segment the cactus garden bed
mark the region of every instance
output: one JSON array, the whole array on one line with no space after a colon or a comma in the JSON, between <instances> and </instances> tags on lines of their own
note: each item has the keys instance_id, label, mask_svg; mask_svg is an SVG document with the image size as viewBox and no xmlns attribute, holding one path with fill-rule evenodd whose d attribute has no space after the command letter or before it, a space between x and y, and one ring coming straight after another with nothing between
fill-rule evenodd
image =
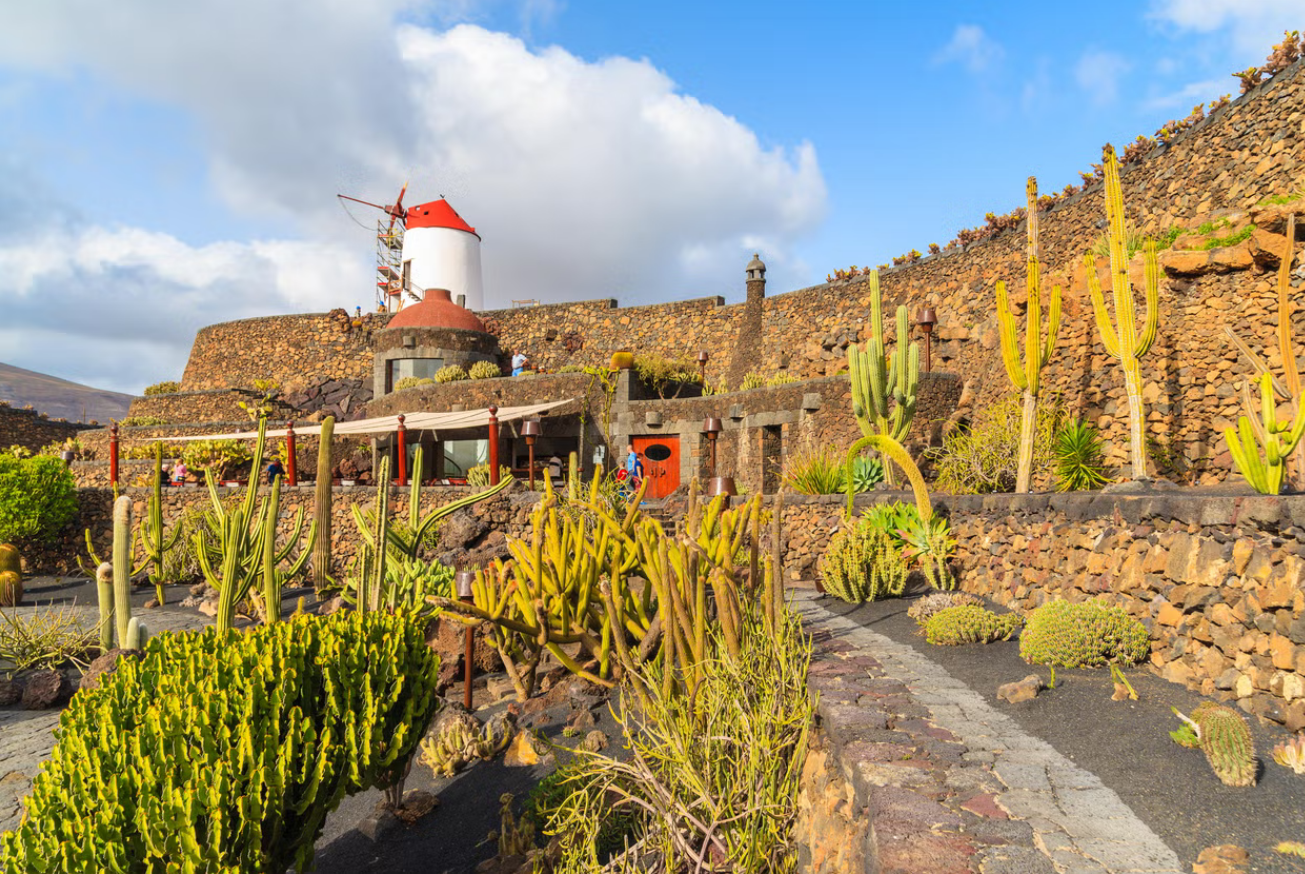
<instances>
[{"instance_id":1,"label":"cactus garden bed","mask_svg":"<svg viewBox=\"0 0 1305 874\"><path fill-rule=\"evenodd\" d=\"M915 598L896 598L854 606L826 597L820 605L918 651L1016 721L1024 731L1041 738L1081 767L1094 773L1190 866L1206 847L1234 843L1250 852L1250 871L1305 872L1305 860L1281 855L1273 849L1282 841L1305 841L1305 824L1299 812L1305 808L1305 777L1273 762L1271 750L1292 736L1284 730L1268 728L1248 719L1260 764L1257 785L1243 789L1222 785L1199 750L1181 748L1168 734L1180 724L1171 707L1190 715L1203 698L1140 667L1124 671L1140 700L1111 700L1114 689L1109 669L1057 669L1055 689L1045 689L1031 701L1012 705L997 699L997 687L1035 673L1048 681L1050 670L1021 660L1018 634L1010 640L959 646L931 646L906 612Z\"/></svg>"}]
</instances>

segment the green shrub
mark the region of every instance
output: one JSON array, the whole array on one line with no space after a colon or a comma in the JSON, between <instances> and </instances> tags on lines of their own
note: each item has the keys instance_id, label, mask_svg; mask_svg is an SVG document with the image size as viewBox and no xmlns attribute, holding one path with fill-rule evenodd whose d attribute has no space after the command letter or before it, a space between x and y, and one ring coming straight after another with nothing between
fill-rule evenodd
<instances>
[{"instance_id":1,"label":"green shrub","mask_svg":"<svg viewBox=\"0 0 1305 874\"><path fill-rule=\"evenodd\" d=\"M759 373L751 372L744 375L740 390L746 391L766 386L766 377Z\"/></svg>"},{"instance_id":2,"label":"green shrub","mask_svg":"<svg viewBox=\"0 0 1305 874\"><path fill-rule=\"evenodd\" d=\"M1098 667L1113 662L1130 665L1140 662L1150 654L1149 635L1142 623L1130 616L1124 608L1110 605L1096 599L1077 603L1057 599L1042 605L1030 614L1026 628L1021 637L1021 658L1032 664L1069 667Z\"/></svg>"},{"instance_id":3,"label":"green shrub","mask_svg":"<svg viewBox=\"0 0 1305 874\"><path fill-rule=\"evenodd\" d=\"M482 360L472 364L468 371L469 377L474 380L497 378L502 375L500 367L493 362Z\"/></svg>"},{"instance_id":4,"label":"green shrub","mask_svg":"<svg viewBox=\"0 0 1305 874\"><path fill-rule=\"evenodd\" d=\"M929 643L937 645L961 645L973 643L987 643L998 639L1008 640L1019 630L1022 620L1017 614L1010 613L998 615L982 607L971 605L962 605L943 609L935 613L924 622L925 637Z\"/></svg>"},{"instance_id":5,"label":"green shrub","mask_svg":"<svg viewBox=\"0 0 1305 874\"><path fill-rule=\"evenodd\" d=\"M176 393L180 391L180 384L176 381L162 381L146 387L143 391L144 396L149 396Z\"/></svg>"},{"instance_id":6,"label":"green shrub","mask_svg":"<svg viewBox=\"0 0 1305 874\"><path fill-rule=\"evenodd\" d=\"M437 370L434 376L434 382L442 384L468 379L468 373L460 366L455 364L453 365L447 365Z\"/></svg>"},{"instance_id":7,"label":"green shrub","mask_svg":"<svg viewBox=\"0 0 1305 874\"><path fill-rule=\"evenodd\" d=\"M244 632L192 632L151 638L143 660L123 659L95 690L79 692L62 717L55 751L34 782L22 825L4 836L0 858L7 873L118 871L216 871L282 874L292 865L306 871L326 817L346 795L391 784L407 764L435 710L438 658L425 642L425 624L403 614L350 612L323 618L306 616Z\"/></svg>"},{"instance_id":8,"label":"green shrub","mask_svg":"<svg viewBox=\"0 0 1305 874\"><path fill-rule=\"evenodd\" d=\"M239 465L250 462L253 456L251 449L242 440L226 439L207 439L188 442L182 452L182 461L188 469L202 473L211 470L215 479L222 480Z\"/></svg>"},{"instance_id":9,"label":"green shrub","mask_svg":"<svg viewBox=\"0 0 1305 874\"><path fill-rule=\"evenodd\" d=\"M800 381L798 377L788 372L777 372L768 378L765 383L767 387L774 387L796 383Z\"/></svg>"},{"instance_id":10,"label":"green shrub","mask_svg":"<svg viewBox=\"0 0 1305 874\"><path fill-rule=\"evenodd\" d=\"M144 427L164 425L170 424L168 420L162 417L145 415L139 415L137 416L128 416L119 421L119 425L123 427Z\"/></svg>"},{"instance_id":11,"label":"green shrub","mask_svg":"<svg viewBox=\"0 0 1305 874\"><path fill-rule=\"evenodd\" d=\"M900 548L892 536L864 517L857 520L856 524L841 530L834 535L821 562L821 577L826 591L847 602L861 603L899 595L903 592L909 569Z\"/></svg>"},{"instance_id":12,"label":"green shrub","mask_svg":"<svg viewBox=\"0 0 1305 874\"><path fill-rule=\"evenodd\" d=\"M685 384L701 384L701 378L697 362L686 356L671 359L655 354L639 354L634 361L634 369L640 381L663 398L677 396Z\"/></svg>"},{"instance_id":13,"label":"green shrub","mask_svg":"<svg viewBox=\"0 0 1305 874\"><path fill-rule=\"evenodd\" d=\"M560 374L573 373L584 373L585 369L584 366L576 364L567 364L559 368L557 372Z\"/></svg>"},{"instance_id":14,"label":"green shrub","mask_svg":"<svg viewBox=\"0 0 1305 874\"><path fill-rule=\"evenodd\" d=\"M19 458L9 454L0 454L0 543L12 541L27 542L50 542L76 516L78 509L77 487L74 478L61 459L48 456L35 456Z\"/></svg>"},{"instance_id":15,"label":"green shrub","mask_svg":"<svg viewBox=\"0 0 1305 874\"><path fill-rule=\"evenodd\" d=\"M1056 435L1054 449L1054 467L1058 491L1072 491L1098 488L1109 482L1103 458L1101 437L1094 427L1081 420L1075 420L1065 424Z\"/></svg>"},{"instance_id":16,"label":"green shrub","mask_svg":"<svg viewBox=\"0 0 1305 874\"><path fill-rule=\"evenodd\" d=\"M946 436L941 447L929 451L928 456L936 466L938 488L956 494L971 494L1013 491L1016 481L1023 400L1017 395L1010 395L977 414L969 429L957 429ZM1059 406L1054 403L1041 403L1037 409L1032 469L1034 481L1046 479L1052 466L1054 437L1060 417Z\"/></svg>"}]
</instances>

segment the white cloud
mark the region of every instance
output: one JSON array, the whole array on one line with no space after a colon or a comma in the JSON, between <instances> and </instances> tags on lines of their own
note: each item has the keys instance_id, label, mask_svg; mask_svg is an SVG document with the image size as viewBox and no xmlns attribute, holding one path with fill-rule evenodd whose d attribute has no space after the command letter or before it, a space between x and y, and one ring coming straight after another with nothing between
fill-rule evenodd
<instances>
[{"instance_id":1,"label":"white cloud","mask_svg":"<svg viewBox=\"0 0 1305 874\"><path fill-rule=\"evenodd\" d=\"M34 239L4 221L8 211L33 209L37 180L0 180L0 302L14 323L67 338L66 355L92 354L85 338L115 336L169 348L167 373L146 372L126 354L105 359L115 369L105 382L142 384L180 371L195 326L259 313L313 311L369 299L370 239L334 203L337 190L380 202L411 178L408 203L445 195L482 234L488 304L525 296L555 301L618 295L626 305L732 291L741 295L743 266L759 240L777 285L799 274L789 248L823 218L827 194L812 145L769 146L742 122L681 92L652 63L617 57L589 63L557 47L533 50L517 39L467 24L442 32L392 22L416 6L407 0L359 4L342 0L230 0L226 4L69 1L0 7L0 64L57 74L80 68L129 92L180 108L196 122L218 195L248 214L288 216L301 229L303 241L230 241L188 247L171 235L71 221L58 235ZM522 15L555 15L557 0L531 0ZM62 317L37 302L54 293L64 301ZM6 350L5 360L40 370L40 359L13 360ZM465 11L465 0L438 7Z\"/></svg>"},{"instance_id":2,"label":"white cloud","mask_svg":"<svg viewBox=\"0 0 1305 874\"><path fill-rule=\"evenodd\" d=\"M1235 49L1254 58L1262 58L1268 54L1271 45L1279 41L1284 30L1301 28L1303 7L1300 0L1153 0L1151 16L1181 30L1205 33L1228 30Z\"/></svg>"},{"instance_id":3,"label":"white cloud","mask_svg":"<svg viewBox=\"0 0 1305 874\"><path fill-rule=\"evenodd\" d=\"M963 24L957 26L950 41L934 57L934 64L960 63L972 73L978 74L985 71L1000 61L1004 55L1004 49L986 33L980 25Z\"/></svg>"},{"instance_id":4,"label":"white cloud","mask_svg":"<svg viewBox=\"0 0 1305 874\"><path fill-rule=\"evenodd\" d=\"M1118 97L1121 78L1131 69L1131 64L1120 55L1108 51L1090 50L1082 55L1076 65L1074 73L1076 82L1089 96L1093 103L1099 106L1106 106L1114 103Z\"/></svg>"},{"instance_id":5,"label":"white cloud","mask_svg":"<svg viewBox=\"0 0 1305 874\"><path fill-rule=\"evenodd\" d=\"M1147 102L1146 108L1168 109L1173 108L1188 108L1200 104L1208 103L1220 96L1220 88L1224 94L1236 91L1223 81L1209 80L1202 80L1190 83L1175 91L1158 95Z\"/></svg>"}]
</instances>

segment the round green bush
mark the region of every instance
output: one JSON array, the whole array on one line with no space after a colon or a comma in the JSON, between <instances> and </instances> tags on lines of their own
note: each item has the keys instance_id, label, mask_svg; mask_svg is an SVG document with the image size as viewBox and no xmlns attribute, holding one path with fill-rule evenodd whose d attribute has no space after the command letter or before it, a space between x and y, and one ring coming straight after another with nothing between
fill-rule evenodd
<instances>
[{"instance_id":1,"label":"round green bush","mask_svg":"<svg viewBox=\"0 0 1305 874\"><path fill-rule=\"evenodd\" d=\"M982 607L971 605L963 605L940 610L927 619L924 625L926 640L934 645L960 645L972 643L987 643L998 639L1009 640L1020 628L1022 621L1019 615L1012 613L998 615Z\"/></svg>"},{"instance_id":2,"label":"round green bush","mask_svg":"<svg viewBox=\"0 0 1305 874\"><path fill-rule=\"evenodd\" d=\"M21 459L9 454L0 454L0 542L50 542L76 516L78 509L77 487L74 478L61 459L48 456L34 456Z\"/></svg>"},{"instance_id":3,"label":"round green bush","mask_svg":"<svg viewBox=\"0 0 1305 874\"><path fill-rule=\"evenodd\" d=\"M1127 665L1137 664L1148 656L1150 651L1149 635L1142 623L1129 615L1125 609L1096 600L1073 603L1061 600L1046 603L1031 613L1021 639L1021 657L1028 663L1068 667L1097 667L1116 662Z\"/></svg>"},{"instance_id":4,"label":"round green bush","mask_svg":"<svg viewBox=\"0 0 1305 874\"><path fill-rule=\"evenodd\" d=\"M176 393L180 391L180 384L176 381L164 381L146 387L143 391L143 395L150 396L165 394Z\"/></svg>"}]
</instances>

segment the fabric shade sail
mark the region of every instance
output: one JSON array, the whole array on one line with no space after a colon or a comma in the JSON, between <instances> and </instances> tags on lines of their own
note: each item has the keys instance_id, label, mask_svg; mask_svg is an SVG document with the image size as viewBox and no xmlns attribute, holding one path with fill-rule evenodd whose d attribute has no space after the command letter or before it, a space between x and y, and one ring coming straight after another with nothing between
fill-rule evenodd
<instances>
[{"instance_id":1,"label":"fabric shade sail","mask_svg":"<svg viewBox=\"0 0 1305 874\"><path fill-rule=\"evenodd\" d=\"M474 410L441 413L419 412L404 415L404 425L406 430L435 432L461 430L488 427L490 416L488 407ZM399 426L398 414L394 415L337 423L334 428L334 436L395 433ZM567 400L525 406L500 408L496 413L499 424L536 416L572 402ZM164 436L151 438L146 442L159 441L174 442L221 439L256 439L259 433L255 430L242 432L185 436ZM294 428L296 436L308 436L321 434L320 424ZM266 436L270 438L286 437L287 429L267 430Z\"/></svg>"}]
</instances>

